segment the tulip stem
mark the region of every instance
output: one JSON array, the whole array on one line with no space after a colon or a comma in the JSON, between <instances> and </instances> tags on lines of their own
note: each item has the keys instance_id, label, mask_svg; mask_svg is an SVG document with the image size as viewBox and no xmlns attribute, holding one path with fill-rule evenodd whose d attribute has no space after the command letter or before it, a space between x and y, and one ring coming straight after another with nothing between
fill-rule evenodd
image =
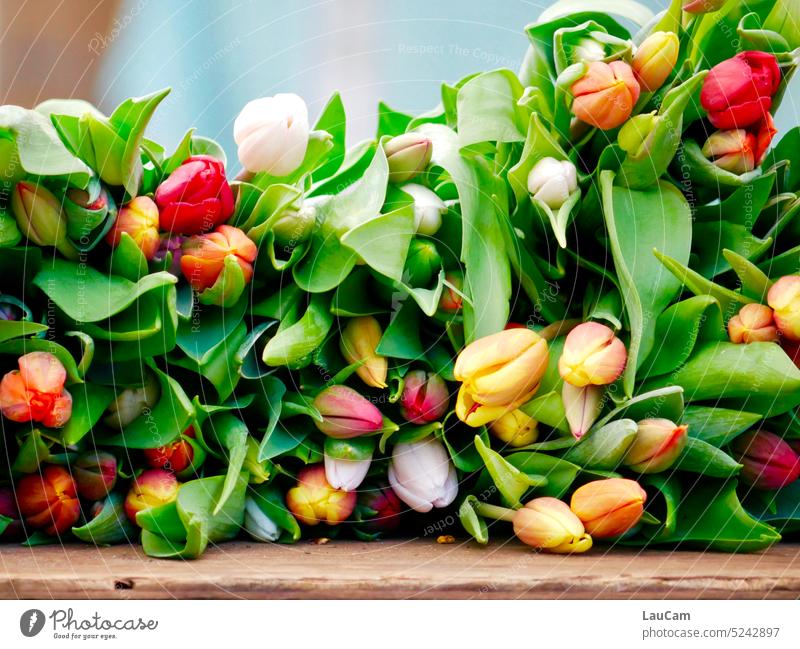
<instances>
[{"instance_id":1,"label":"tulip stem","mask_svg":"<svg viewBox=\"0 0 800 649\"><path fill-rule=\"evenodd\" d=\"M512 509L485 503L478 503L474 505L474 507L477 513L482 516L496 520L513 521L516 512Z\"/></svg>"}]
</instances>

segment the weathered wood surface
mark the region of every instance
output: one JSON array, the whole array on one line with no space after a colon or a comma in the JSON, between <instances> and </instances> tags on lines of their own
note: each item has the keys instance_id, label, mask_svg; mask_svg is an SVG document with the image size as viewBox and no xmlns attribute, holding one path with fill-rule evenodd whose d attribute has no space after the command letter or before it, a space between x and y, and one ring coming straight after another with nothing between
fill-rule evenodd
<instances>
[{"instance_id":1,"label":"weathered wood surface","mask_svg":"<svg viewBox=\"0 0 800 649\"><path fill-rule=\"evenodd\" d=\"M336 541L322 545L304 542L294 546L232 543L209 549L201 559L193 562L149 559L137 548L122 546L99 549L84 545L27 548L0 546L0 598L505 598L800 598L800 544L782 544L765 553L744 555L712 553L596 549L583 556L559 556L533 553L517 543L495 544L483 549L473 543L437 544L432 539L368 543Z\"/></svg>"}]
</instances>

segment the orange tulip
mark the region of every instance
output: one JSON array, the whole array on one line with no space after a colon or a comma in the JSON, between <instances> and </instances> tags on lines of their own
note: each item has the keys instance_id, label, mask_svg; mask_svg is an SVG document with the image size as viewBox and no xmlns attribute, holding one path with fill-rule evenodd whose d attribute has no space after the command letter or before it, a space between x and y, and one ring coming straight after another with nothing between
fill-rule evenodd
<instances>
[{"instance_id":1,"label":"orange tulip","mask_svg":"<svg viewBox=\"0 0 800 649\"><path fill-rule=\"evenodd\" d=\"M629 64L622 61L607 63L600 61L589 62L586 74L572 85L571 91L574 97L572 112L580 120L603 130L619 127L629 118L640 94L640 87Z\"/></svg>"},{"instance_id":2,"label":"orange tulip","mask_svg":"<svg viewBox=\"0 0 800 649\"><path fill-rule=\"evenodd\" d=\"M586 322L577 326L567 335L562 353L558 365L560 376L568 383L577 387L583 387L589 385L607 385L616 380L623 372L627 359L627 352L625 346L609 327L595 322Z\"/></svg>"},{"instance_id":3,"label":"orange tulip","mask_svg":"<svg viewBox=\"0 0 800 649\"><path fill-rule=\"evenodd\" d=\"M774 317L779 333L789 340L796 342L800 341L800 275L790 275L779 278L768 292L767 299L769 305L774 311Z\"/></svg>"},{"instance_id":4,"label":"orange tulip","mask_svg":"<svg viewBox=\"0 0 800 649\"><path fill-rule=\"evenodd\" d=\"M618 536L628 531L636 525L642 516L646 494L636 481L619 478L611 478L587 483L575 491L571 500L570 507L582 522L587 532L595 538L609 538Z\"/></svg>"},{"instance_id":5,"label":"orange tulip","mask_svg":"<svg viewBox=\"0 0 800 649\"><path fill-rule=\"evenodd\" d=\"M253 264L257 255L257 248L254 242L248 238L242 230L228 225L221 225L211 233L194 236L186 240L183 246L183 254L181 258L181 272L195 290L202 291L213 286L222 272L226 258L232 254L243 272L245 283L249 283L253 273Z\"/></svg>"},{"instance_id":6,"label":"orange tulip","mask_svg":"<svg viewBox=\"0 0 800 649\"><path fill-rule=\"evenodd\" d=\"M583 553L592 547L592 540L579 519L564 502L551 497L541 497L528 502L525 506L514 513L513 524L515 535L524 543L532 547L553 553Z\"/></svg>"},{"instance_id":7,"label":"orange tulip","mask_svg":"<svg viewBox=\"0 0 800 649\"><path fill-rule=\"evenodd\" d=\"M316 525L321 522L331 525L335 525L347 519L353 511L355 507L357 496L355 492L348 492L334 488L328 483L323 464L317 464L306 467L299 472L297 485L287 492L286 501L288 508L299 521L307 525Z\"/></svg>"},{"instance_id":8,"label":"orange tulip","mask_svg":"<svg viewBox=\"0 0 800 649\"><path fill-rule=\"evenodd\" d=\"M138 196L125 205L120 209L113 226L106 236L106 240L114 249L120 244L122 233L126 233L131 237L148 261L155 256L160 244L158 207L153 200L146 196Z\"/></svg>"},{"instance_id":9,"label":"orange tulip","mask_svg":"<svg viewBox=\"0 0 800 649\"><path fill-rule=\"evenodd\" d=\"M136 515L141 511L169 503L177 499L180 483L172 472L161 469L150 469L144 471L133 480L128 494L125 500L124 506L127 516L132 522L136 523Z\"/></svg>"},{"instance_id":10,"label":"orange tulip","mask_svg":"<svg viewBox=\"0 0 800 649\"><path fill-rule=\"evenodd\" d=\"M27 475L20 480L15 491L20 512L29 526L35 529L40 529L50 535L60 535L76 523L80 514L80 506L75 482L68 471L63 467L55 465L46 465L40 474Z\"/></svg>"},{"instance_id":11,"label":"orange tulip","mask_svg":"<svg viewBox=\"0 0 800 649\"><path fill-rule=\"evenodd\" d=\"M765 305L753 303L743 306L739 313L731 318L728 323L728 332L731 342L739 344L743 343L764 342L774 342L778 340L778 331L773 316L773 312L771 308Z\"/></svg>"},{"instance_id":12,"label":"orange tulip","mask_svg":"<svg viewBox=\"0 0 800 649\"><path fill-rule=\"evenodd\" d=\"M31 352L18 359L19 370L8 372L0 383L0 410L5 417L16 422L36 421L48 427L57 428L64 426L71 416L72 410L72 397L64 388L66 377L66 371L62 363L53 355L46 352Z\"/></svg>"}]
</instances>

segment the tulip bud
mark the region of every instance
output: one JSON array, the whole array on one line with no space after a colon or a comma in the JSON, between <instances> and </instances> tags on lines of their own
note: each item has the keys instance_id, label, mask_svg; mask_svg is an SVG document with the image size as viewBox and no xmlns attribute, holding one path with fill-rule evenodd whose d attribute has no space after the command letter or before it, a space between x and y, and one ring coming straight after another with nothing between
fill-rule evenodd
<instances>
[{"instance_id":1,"label":"tulip bud","mask_svg":"<svg viewBox=\"0 0 800 649\"><path fill-rule=\"evenodd\" d=\"M356 500L356 493L333 488L327 481L324 467L320 464L304 467L299 473L297 485L287 492L286 501L288 508L299 521L307 525L316 525L321 522L331 525L339 524L348 518L355 508Z\"/></svg>"},{"instance_id":2,"label":"tulip bud","mask_svg":"<svg viewBox=\"0 0 800 649\"><path fill-rule=\"evenodd\" d=\"M115 456L110 453L102 451L90 451L79 456L72 466L74 478L76 482L78 494L88 500L103 500L113 488L117 479L117 461Z\"/></svg>"},{"instance_id":3,"label":"tulip bud","mask_svg":"<svg viewBox=\"0 0 800 649\"><path fill-rule=\"evenodd\" d=\"M31 352L17 359L19 369L6 373L0 384L0 412L11 421L22 423L32 421L39 422L50 428L59 428L65 425L72 415L72 397L64 387L66 379L66 371L60 360L54 355L44 352Z\"/></svg>"},{"instance_id":4,"label":"tulip bud","mask_svg":"<svg viewBox=\"0 0 800 649\"><path fill-rule=\"evenodd\" d=\"M587 483L575 491L572 497L570 507L582 522L587 532L595 538L605 539L620 536L634 527L640 521L646 499L646 493L637 482L628 479L610 478Z\"/></svg>"},{"instance_id":5,"label":"tulip bud","mask_svg":"<svg viewBox=\"0 0 800 649\"><path fill-rule=\"evenodd\" d=\"M627 359L627 354L625 346L609 327L595 322L585 322L572 329L567 336L558 365L560 376L567 382L577 387L592 385L606 385L615 381L623 372Z\"/></svg>"},{"instance_id":6,"label":"tulip bud","mask_svg":"<svg viewBox=\"0 0 800 649\"><path fill-rule=\"evenodd\" d=\"M264 97L248 102L244 107L234 122L234 139L238 147L238 157L243 166L251 173L265 172L273 176L285 176L296 170L303 163L309 140L309 126L307 106L302 98L292 93L280 93L270 97Z\"/></svg>"},{"instance_id":7,"label":"tulip bud","mask_svg":"<svg viewBox=\"0 0 800 649\"><path fill-rule=\"evenodd\" d=\"M456 498L458 487L457 475L453 465L443 444L431 436L418 442L397 444L394 448L388 471L389 482L396 495L407 505L416 511L424 513L435 507L441 508L450 505Z\"/></svg>"},{"instance_id":8,"label":"tulip bud","mask_svg":"<svg viewBox=\"0 0 800 649\"><path fill-rule=\"evenodd\" d=\"M523 401L515 404L494 406L485 405L477 402L471 392L462 384L457 395L455 413L460 420L471 427L479 427L497 420L516 409L518 405L522 405Z\"/></svg>"},{"instance_id":9,"label":"tulip bud","mask_svg":"<svg viewBox=\"0 0 800 649\"><path fill-rule=\"evenodd\" d=\"M516 511L513 517L514 534L526 545L552 553L583 553L592 547L592 539L579 519L564 502L552 497L541 497L530 501L522 508Z\"/></svg>"},{"instance_id":10,"label":"tulip bud","mask_svg":"<svg viewBox=\"0 0 800 649\"><path fill-rule=\"evenodd\" d=\"M415 232L422 235L432 236L440 229L442 222L442 215L447 212L447 208L443 200L434 192L422 185L410 183L402 186L402 190L411 196L414 202L414 210Z\"/></svg>"},{"instance_id":11,"label":"tulip bud","mask_svg":"<svg viewBox=\"0 0 800 649\"><path fill-rule=\"evenodd\" d=\"M776 342L778 338L778 331L773 318L773 311L768 306L753 303L743 306L738 313L729 320L727 327L730 341L737 344L759 342Z\"/></svg>"},{"instance_id":12,"label":"tulip bud","mask_svg":"<svg viewBox=\"0 0 800 649\"><path fill-rule=\"evenodd\" d=\"M800 341L800 275L790 275L782 277L775 282L768 292L767 299L768 304L774 311L773 316L779 332L784 337L791 341L796 342Z\"/></svg>"},{"instance_id":13,"label":"tulip bud","mask_svg":"<svg viewBox=\"0 0 800 649\"><path fill-rule=\"evenodd\" d=\"M447 386L443 379L436 374L426 372L422 370L413 370L406 375L400 401L400 408L402 416L408 421L415 424L426 424L440 419L448 409L449 397Z\"/></svg>"},{"instance_id":14,"label":"tulip bud","mask_svg":"<svg viewBox=\"0 0 800 649\"><path fill-rule=\"evenodd\" d=\"M245 513L243 526L248 535L258 542L275 542L281 537L281 531L278 526L258 505L252 497L247 496L245 500Z\"/></svg>"},{"instance_id":15,"label":"tulip bud","mask_svg":"<svg viewBox=\"0 0 800 649\"><path fill-rule=\"evenodd\" d=\"M193 467L197 468L200 463L195 461L195 449L190 440L196 436L192 425L185 430L177 441L153 449L144 449L145 459L149 467L171 471L180 475Z\"/></svg>"},{"instance_id":16,"label":"tulip bud","mask_svg":"<svg viewBox=\"0 0 800 649\"><path fill-rule=\"evenodd\" d=\"M360 527L364 532L372 534L387 533L394 531L398 528L401 522L402 505L400 500L388 484L381 484L375 487L364 489L359 492L356 510L359 516Z\"/></svg>"},{"instance_id":17,"label":"tulip bud","mask_svg":"<svg viewBox=\"0 0 800 649\"><path fill-rule=\"evenodd\" d=\"M499 439L510 446L515 448L525 446L534 443L538 437L538 422L527 414L517 409L503 415L498 419L491 423L490 428L491 432Z\"/></svg>"},{"instance_id":18,"label":"tulip bud","mask_svg":"<svg viewBox=\"0 0 800 649\"><path fill-rule=\"evenodd\" d=\"M661 87L672 72L677 62L680 46L678 36L673 32L658 31L651 34L639 45L633 58L632 67L637 80L642 89L652 92Z\"/></svg>"},{"instance_id":19,"label":"tulip bud","mask_svg":"<svg viewBox=\"0 0 800 649\"><path fill-rule=\"evenodd\" d=\"M693 14L700 14L714 12L720 9L724 5L727 0L692 0L683 6L683 11Z\"/></svg>"},{"instance_id":20,"label":"tulip bud","mask_svg":"<svg viewBox=\"0 0 800 649\"><path fill-rule=\"evenodd\" d=\"M776 434L762 430L746 433L736 438L732 445L732 450L743 467L741 471L741 479L748 484L758 489L773 490L783 487L797 480L800 475L800 458L788 443Z\"/></svg>"},{"instance_id":21,"label":"tulip bud","mask_svg":"<svg viewBox=\"0 0 800 649\"><path fill-rule=\"evenodd\" d=\"M154 258L160 245L159 224L159 215L157 206L148 196L138 196L122 207L119 211L113 226L106 236L107 243L114 249L120 244L122 233L126 233L131 237L148 261Z\"/></svg>"},{"instance_id":22,"label":"tulip bud","mask_svg":"<svg viewBox=\"0 0 800 649\"><path fill-rule=\"evenodd\" d=\"M63 467L55 465L46 465L40 474L27 475L20 480L16 488L17 503L27 525L35 529L40 529L50 536L61 535L76 523L80 515L80 507L75 483L69 472Z\"/></svg>"},{"instance_id":23,"label":"tulip bud","mask_svg":"<svg viewBox=\"0 0 800 649\"><path fill-rule=\"evenodd\" d=\"M90 200L90 195L87 191L76 188L69 188L64 196L62 208L66 215L67 229L67 235L70 239L78 241L85 238L97 228L103 225L109 215L116 217L117 211L115 203L106 189L102 186L95 200Z\"/></svg>"},{"instance_id":24,"label":"tulip bud","mask_svg":"<svg viewBox=\"0 0 800 649\"><path fill-rule=\"evenodd\" d=\"M11 520L0 533L0 542L16 541L23 537L24 530L22 524L21 517L15 497L14 491L8 487L0 487L0 515Z\"/></svg>"},{"instance_id":25,"label":"tulip bud","mask_svg":"<svg viewBox=\"0 0 800 649\"><path fill-rule=\"evenodd\" d=\"M619 60L608 63L597 61L589 63L586 74L572 85L571 91L574 97L572 112L580 120L603 130L615 128L622 125L630 116L640 94L640 87L629 64Z\"/></svg>"},{"instance_id":26,"label":"tulip bud","mask_svg":"<svg viewBox=\"0 0 800 649\"><path fill-rule=\"evenodd\" d=\"M234 203L232 191L227 181L223 163L215 158L206 155L190 156L156 188L155 197L159 212L160 229L171 234L180 234L191 235L209 231L228 220L234 211Z\"/></svg>"},{"instance_id":27,"label":"tulip bud","mask_svg":"<svg viewBox=\"0 0 800 649\"><path fill-rule=\"evenodd\" d=\"M566 418L573 436L578 440L586 434L599 416L602 409L604 389L598 386L588 385L577 387L565 381L562 386L562 399Z\"/></svg>"},{"instance_id":28,"label":"tulip bud","mask_svg":"<svg viewBox=\"0 0 800 649\"><path fill-rule=\"evenodd\" d=\"M548 364L549 355L546 341L530 329L508 329L476 340L463 349L456 360L454 371L455 377L471 395L475 402L489 406L507 406L524 403L531 398L536 391Z\"/></svg>"},{"instance_id":29,"label":"tulip bud","mask_svg":"<svg viewBox=\"0 0 800 649\"><path fill-rule=\"evenodd\" d=\"M355 491L364 480L370 468L375 444L371 438L357 438L346 440L340 440L328 437L325 441L324 448L324 463L326 479L333 488L348 491Z\"/></svg>"},{"instance_id":30,"label":"tulip bud","mask_svg":"<svg viewBox=\"0 0 800 649\"><path fill-rule=\"evenodd\" d=\"M434 276L439 272L442 262L441 257L433 240L412 239L406 259L403 276L403 280L411 287L427 287Z\"/></svg>"},{"instance_id":31,"label":"tulip bud","mask_svg":"<svg viewBox=\"0 0 800 649\"><path fill-rule=\"evenodd\" d=\"M640 158L652 149L655 129L662 117L659 116L654 112L636 115L630 118L620 129L618 135L618 142L620 146L626 153L635 158Z\"/></svg>"},{"instance_id":32,"label":"tulip bud","mask_svg":"<svg viewBox=\"0 0 800 649\"><path fill-rule=\"evenodd\" d=\"M671 467L681 454L687 443L687 425L677 425L669 420L661 418L654 418L637 421L637 431L636 436L625 457L624 464L637 473L658 473Z\"/></svg>"},{"instance_id":33,"label":"tulip bud","mask_svg":"<svg viewBox=\"0 0 800 649\"><path fill-rule=\"evenodd\" d=\"M577 171L574 164L567 160L557 160L551 157L544 157L536 163L529 173L527 180L527 188L533 199L542 202L552 209L557 210L564 204L573 192L577 190Z\"/></svg>"},{"instance_id":34,"label":"tulip bud","mask_svg":"<svg viewBox=\"0 0 800 649\"><path fill-rule=\"evenodd\" d=\"M388 359L376 353L376 349L383 335L380 325L374 316L363 316L350 319L341 335L339 345L340 350L347 363L351 364L362 361L356 372L366 385L376 388L387 388L386 380L388 369Z\"/></svg>"},{"instance_id":35,"label":"tulip bud","mask_svg":"<svg viewBox=\"0 0 800 649\"><path fill-rule=\"evenodd\" d=\"M139 417L154 406L158 402L160 395L160 385L156 378L149 371L143 385L138 387L127 388L120 392L108 408L107 413L103 420L105 425L118 430L122 430Z\"/></svg>"},{"instance_id":36,"label":"tulip bud","mask_svg":"<svg viewBox=\"0 0 800 649\"><path fill-rule=\"evenodd\" d=\"M307 240L313 231L317 215L317 208L311 204L307 204L298 209L290 209L277 219L271 228L276 244L286 247L293 247Z\"/></svg>"},{"instance_id":37,"label":"tulip bud","mask_svg":"<svg viewBox=\"0 0 800 649\"><path fill-rule=\"evenodd\" d=\"M755 136L741 128L736 130L716 131L707 139L702 149L702 154L720 168L735 174L742 174L753 170L756 166L755 157L755 151L756 143Z\"/></svg>"},{"instance_id":38,"label":"tulip bud","mask_svg":"<svg viewBox=\"0 0 800 649\"><path fill-rule=\"evenodd\" d=\"M338 439L347 439L379 431L383 426L383 419L379 410L369 401L354 390L346 386L340 385L333 385L321 391L314 400L313 404L323 418L321 422L315 420L315 424L320 431L329 436Z\"/></svg>"},{"instance_id":39,"label":"tulip bud","mask_svg":"<svg viewBox=\"0 0 800 649\"><path fill-rule=\"evenodd\" d=\"M11 208L21 232L26 237L33 243L40 246L51 246L56 248L66 257L70 259L77 259L77 251L67 238L67 223L61 204L51 192L42 185L26 181L21 181L16 184L11 195Z\"/></svg>"},{"instance_id":40,"label":"tulip bud","mask_svg":"<svg viewBox=\"0 0 800 649\"><path fill-rule=\"evenodd\" d=\"M606 57L606 51L604 45L593 38L581 38L572 51L572 61L582 61L586 62L601 61Z\"/></svg>"},{"instance_id":41,"label":"tulip bud","mask_svg":"<svg viewBox=\"0 0 800 649\"><path fill-rule=\"evenodd\" d=\"M464 277L462 272L458 271L450 271L445 274L445 280L457 290L454 290L451 286L445 285L439 301L439 310L449 314L455 314L461 311L463 303L463 298L460 292L463 292L463 287Z\"/></svg>"},{"instance_id":42,"label":"tulip bud","mask_svg":"<svg viewBox=\"0 0 800 649\"><path fill-rule=\"evenodd\" d=\"M431 160L433 146L430 140L416 133L406 133L395 137L385 143L384 148L389 168L389 181L396 183L405 182L412 179L425 169Z\"/></svg>"},{"instance_id":43,"label":"tulip bud","mask_svg":"<svg viewBox=\"0 0 800 649\"><path fill-rule=\"evenodd\" d=\"M160 469L150 469L144 471L138 476L133 481L125 501L125 510L128 517L132 522L136 523L136 515L141 511L170 503L177 499L180 484L173 473Z\"/></svg>"}]
</instances>

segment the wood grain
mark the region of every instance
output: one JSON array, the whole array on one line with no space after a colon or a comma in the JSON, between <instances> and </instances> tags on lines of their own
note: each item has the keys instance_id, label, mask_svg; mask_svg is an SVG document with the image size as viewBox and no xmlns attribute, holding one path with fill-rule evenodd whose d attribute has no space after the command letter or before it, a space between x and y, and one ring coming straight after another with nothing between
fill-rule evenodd
<instances>
[{"instance_id":1,"label":"wood grain","mask_svg":"<svg viewBox=\"0 0 800 649\"><path fill-rule=\"evenodd\" d=\"M331 598L335 599L436 598L660 599L665 598L800 598L800 544L782 544L765 553L744 555L693 552L641 551L627 549L595 550L583 556L560 556L535 553L516 543L494 544L482 549L471 542L445 545L419 540L367 543L340 541L321 545L305 542L292 546L236 542L209 549L201 559L193 562L156 560L144 556L139 548L124 546L100 549L85 545L27 548L3 546L0 550L0 598L119 598Z\"/></svg>"}]
</instances>

